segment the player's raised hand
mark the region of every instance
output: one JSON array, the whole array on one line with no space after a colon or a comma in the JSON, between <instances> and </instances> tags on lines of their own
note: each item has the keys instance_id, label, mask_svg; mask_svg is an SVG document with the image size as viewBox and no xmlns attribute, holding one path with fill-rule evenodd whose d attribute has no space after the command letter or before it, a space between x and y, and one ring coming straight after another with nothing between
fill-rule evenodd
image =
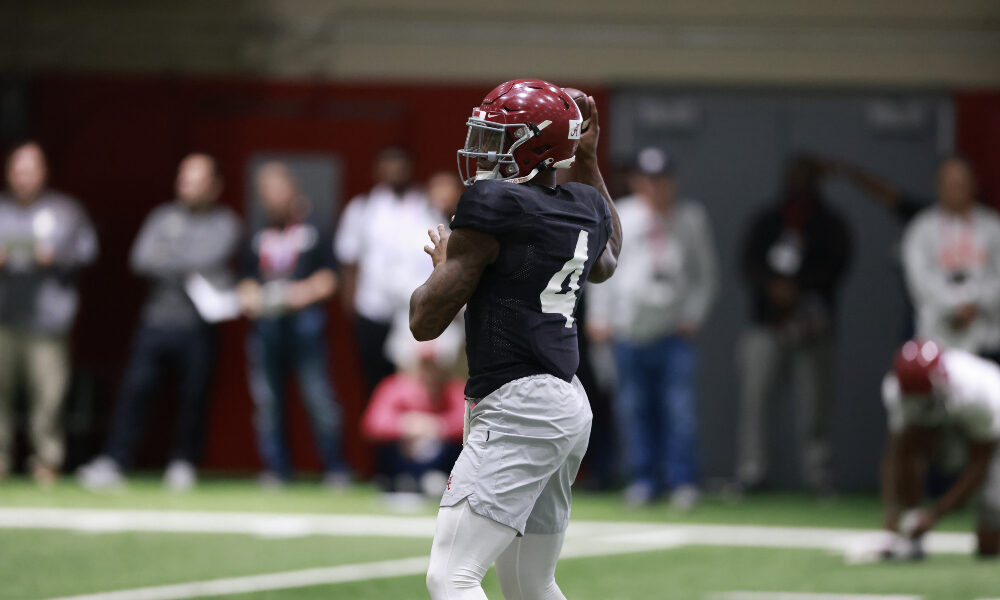
<instances>
[{"instance_id":1,"label":"player's raised hand","mask_svg":"<svg viewBox=\"0 0 1000 600\"><path fill-rule=\"evenodd\" d=\"M592 96L588 96L587 100L589 108L589 114L587 118L589 122L588 126L582 133L576 153L577 160L589 160L596 161L598 140L599 136L599 123L598 112L595 100Z\"/></svg>"},{"instance_id":2,"label":"player's raised hand","mask_svg":"<svg viewBox=\"0 0 1000 600\"><path fill-rule=\"evenodd\" d=\"M450 235L444 225L439 224L436 229L429 229L428 234L432 244L424 246L424 250L432 259L432 263L435 268L446 260L447 248L448 239Z\"/></svg>"}]
</instances>

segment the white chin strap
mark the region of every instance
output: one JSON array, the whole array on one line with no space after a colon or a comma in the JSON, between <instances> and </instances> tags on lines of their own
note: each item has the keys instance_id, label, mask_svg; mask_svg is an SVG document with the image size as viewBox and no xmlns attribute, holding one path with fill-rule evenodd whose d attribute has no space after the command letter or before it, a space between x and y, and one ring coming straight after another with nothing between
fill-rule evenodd
<instances>
[{"instance_id":1,"label":"white chin strap","mask_svg":"<svg viewBox=\"0 0 1000 600\"><path fill-rule=\"evenodd\" d=\"M474 181L484 180L495 179L500 179L499 174L499 165L491 170L485 170L477 169Z\"/></svg>"}]
</instances>

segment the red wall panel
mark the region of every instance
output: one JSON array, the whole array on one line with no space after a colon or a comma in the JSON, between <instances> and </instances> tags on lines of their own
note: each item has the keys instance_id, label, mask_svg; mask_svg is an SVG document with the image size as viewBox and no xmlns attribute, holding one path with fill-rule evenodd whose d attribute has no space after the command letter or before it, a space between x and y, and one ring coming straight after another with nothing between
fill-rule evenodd
<instances>
[{"instance_id":1,"label":"red wall panel","mask_svg":"<svg viewBox=\"0 0 1000 600\"><path fill-rule=\"evenodd\" d=\"M956 149L971 161L979 179L983 201L1000 210L1000 91L959 93L954 96L956 111Z\"/></svg>"},{"instance_id":2,"label":"red wall panel","mask_svg":"<svg viewBox=\"0 0 1000 600\"><path fill-rule=\"evenodd\" d=\"M341 197L347 199L370 188L372 158L386 145L399 145L413 152L418 180L438 169L454 169L456 150L464 141L465 119L491 85L471 86L324 84L194 79L48 76L34 80L30 94L32 133L49 152L53 185L80 197L95 222L101 241L101 259L83 281L83 302L74 345L78 365L99 380L98 423L106 425L144 293L144 284L127 270L127 253L145 215L157 204L171 199L174 171L180 158L190 151L205 151L217 157L227 181L221 201L242 213L245 194L243 175L245 162L257 151L324 152L337 154L343 170ZM220 352L204 461L208 468L247 470L260 467L252 444L251 405L246 385L244 345L245 324L237 323L220 327ZM357 425L364 402L351 328L334 303L330 309L331 370L345 411L346 450L353 465L366 472L371 467L370 453L358 435ZM300 403L292 401L289 436L294 464L307 471L319 467ZM171 431L157 424L170 417L169 394L164 394L149 428L139 462L148 466L164 458ZM105 432L97 430L94 445Z\"/></svg>"}]
</instances>

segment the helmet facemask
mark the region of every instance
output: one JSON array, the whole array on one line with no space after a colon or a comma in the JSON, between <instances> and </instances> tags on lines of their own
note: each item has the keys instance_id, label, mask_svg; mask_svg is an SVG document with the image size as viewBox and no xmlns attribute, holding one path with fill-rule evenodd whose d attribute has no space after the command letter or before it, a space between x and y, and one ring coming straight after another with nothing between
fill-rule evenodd
<instances>
[{"instance_id":1,"label":"helmet facemask","mask_svg":"<svg viewBox=\"0 0 1000 600\"><path fill-rule=\"evenodd\" d=\"M550 158L541 160L525 175L519 177L520 168L515 157L515 151L531 139L537 137L543 129L550 125L552 121L544 121L538 125L530 123L503 123L487 120L487 116L503 116L496 113L487 113L477 108L467 122L468 130L465 147L458 151L458 167L460 176L466 186L472 185L475 181L485 179L495 179L517 183L527 182L540 172L548 168L570 168L575 157L554 164L554 160Z\"/></svg>"},{"instance_id":2,"label":"helmet facemask","mask_svg":"<svg viewBox=\"0 0 1000 600\"><path fill-rule=\"evenodd\" d=\"M484 119L487 114L477 109L467 122L468 130L465 146L458 151L458 167L460 176L466 185L472 185L475 181L483 179L492 179L509 180L518 179L519 169L514 156L514 151L534 136L528 125L521 123L504 124Z\"/></svg>"}]
</instances>

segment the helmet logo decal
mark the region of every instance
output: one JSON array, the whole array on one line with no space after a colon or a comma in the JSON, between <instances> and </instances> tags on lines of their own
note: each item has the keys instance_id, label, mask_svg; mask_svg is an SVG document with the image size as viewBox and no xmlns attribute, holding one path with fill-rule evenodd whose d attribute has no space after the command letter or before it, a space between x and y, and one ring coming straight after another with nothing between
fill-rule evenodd
<instances>
[{"instance_id":1,"label":"helmet logo decal","mask_svg":"<svg viewBox=\"0 0 1000 600\"><path fill-rule=\"evenodd\" d=\"M569 119L569 128L568 139L580 139L581 135L582 125L582 119Z\"/></svg>"}]
</instances>

